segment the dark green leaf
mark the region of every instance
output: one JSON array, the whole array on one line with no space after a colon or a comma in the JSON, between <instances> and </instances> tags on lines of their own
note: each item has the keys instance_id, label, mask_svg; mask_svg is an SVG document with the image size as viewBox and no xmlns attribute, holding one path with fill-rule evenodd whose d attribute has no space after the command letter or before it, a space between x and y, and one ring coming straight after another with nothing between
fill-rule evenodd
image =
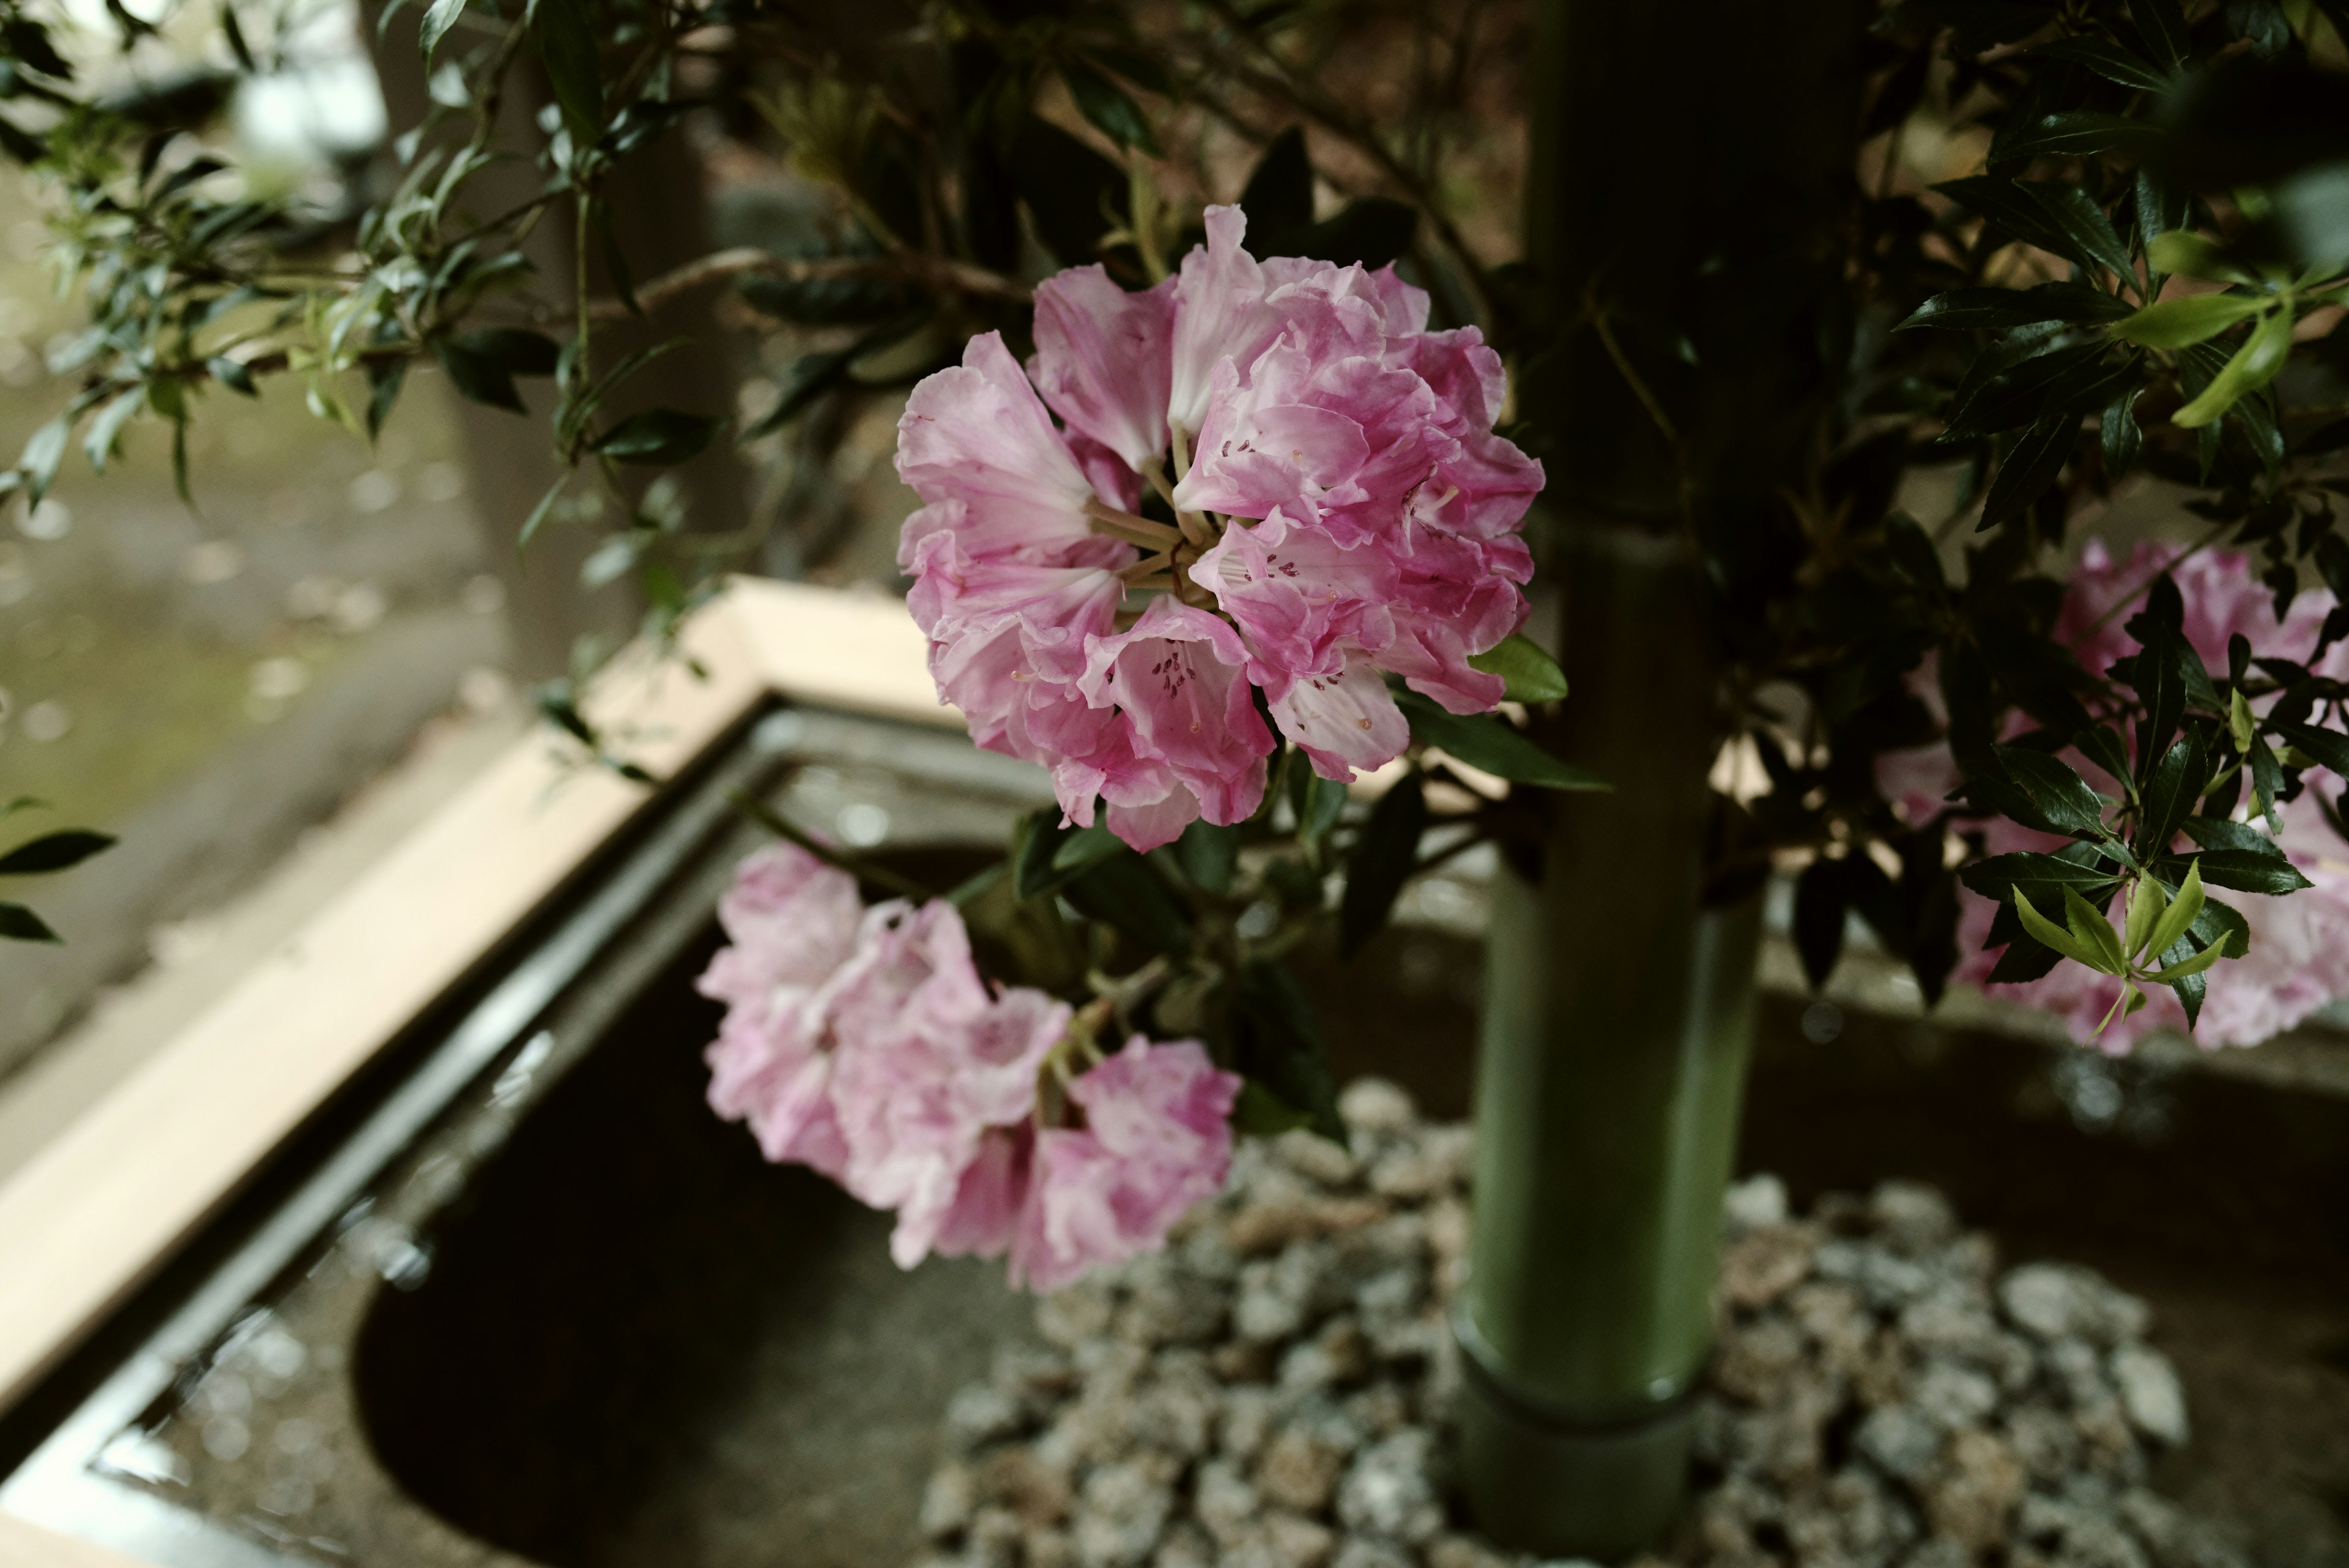
<instances>
[{"instance_id":1,"label":"dark green leaf","mask_svg":"<svg viewBox=\"0 0 2349 1568\"><path fill-rule=\"evenodd\" d=\"M1899 325L1901 328L1929 327L2000 330L2044 322L2087 324L2116 320L2130 313L2125 302L2090 285L2067 280L2040 285L2028 289L1971 288L1953 290L1933 296Z\"/></svg>"},{"instance_id":2,"label":"dark green leaf","mask_svg":"<svg viewBox=\"0 0 2349 1568\"><path fill-rule=\"evenodd\" d=\"M1235 1064L1248 1079L1261 1085L1280 1103L1307 1114L1314 1129L1342 1143L1347 1134L1337 1112L1335 1080L1329 1064L1319 1020L1311 1002L1293 976L1277 961L1258 960L1243 966L1235 989Z\"/></svg>"},{"instance_id":3,"label":"dark green leaf","mask_svg":"<svg viewBox=\"0 0 2349 1568\"><path fill-rule=\"evenodd\" d=\"M2314 760L2322 766L2345 779L2349 779L2349 735L2302 722L2273 722L2268 726L2292 746Z\"/></svg>"},{"instance_id":4,"label":"dark green leaf","mask_svg":"<svg viewBox=\"0 0 2349 1568\"><path fill-rule=\"evenodd\" d=\"M1824 986L1838 962L1846 934L1849 888L1844 861L1821 856L1804 870L1796 884L1793 914L1793 937L1813 989Z\"/></svg>"},{"instance_id":5,"label":"dark green leaf","mask_svg":"<svg viewBox=\"0 0 2349 1568\"><path fill-rule=\"evenodd\" d=\"M707 447L725 423L724 420L662 407L633 413L616 422L592 443L593 451L616 461L645 464L675 464L690 459Z\"/></svg>"},{"instance_id":6,"label":"dark green leaf","mask_svg":"<svg viewBox=\"0 0 2349 1568\"><path fill-rule=\"evenodd\" d=\"M1309 161L1302 127L1291 126L1270 142L1251 173L1239 202L1247 220L1250 248L1266 254L1286 254L1282 244L1288 235L1311 226L1314 219L1313 171Z\"/></svg>"},{"instance_id":7,"label":"dark green leaf","mask_svg":"<svg viewBox=\"0 0 2349 1568\"><path fill-rule=\"evenodd\" d=\"M1051 856L1050 866L1054 872L1072 876L1102 861L1131 851L1103 823L1097 822L1093 826L1074 830L1061 836Z\"/></svg>"},{"instance_id":8,"label":"dark green leaf","mask_svg":"<svg viewBox=\"0 0 2349 1568\"><path fill-rule=\"evenodd\" d=\"M2138 31L2158 64L2172 75L2183 70L2193 56L2189 28L2178 0L2130 0L2129 11Z\"/></svg>"},{"instance_id":9,"label":"dark green leaf","mask_svg":"<svg viewBox=\"0 0 2349 1568\"><path fill-rule=\"evenodd\" d=\"M38 915L26 906L0 901L0 940L57 943L63 940Z\"/></svg>"},{"instance_id":10,"label":"dark green leaf","mask_svg":"<svg viewBox=\"0 0 2349 1568\"><path fill-rule=\"evenodd\" d=\"M1365 197L1355 200L1332 217L1299 232L1294 238L1294 254L1342 265L1357 265L1373 269L1389 265L1402 256L1410 247L1417 222L1417 210L1407 203L1385 198Z\"/></svg>"},{"instance_id":11,"label":"dark green leaf","mask_svg":"<svg viewBox=\"0 0 2349 1568\"><path fill-rule=\"evenodd\" d=\"M1033 219L1036 235L1063 265L1080 265L1097 260L1097 245L1114 223L1123 223L1131 202L1125 171L1077 138L1031 113L1021 120L1007 161L1013 183Z\"/></svg>"},{"instance_id":12,"label":"dark green leaf","mask_svg":"<svg viewBox=\"0 0 2349 1568\"><path fill-rule=\"evenodd\" d=\"M2109 890L2119 880L2112 872L2053 855L2027 852L1990 857L1964 867L1959 876L1967 888L2001 904L2011 904L2013 890L2021 887L2034 903L2044 908L2061 905L2061 888L2066 885L2089 895Z\"/></svg>"},{"instance_id":13,"label":"dark green leaf","mask_svg":"<svg viewBox=\"0 0 2349 1568\"><path fill-rule=\"evenodd\" d=\"M1992 529L2027 506L2054 483L2071 455L2081 423L2080 415L2069 410L2059 410L2043 415L2013 441L1988 493L1977 531Z\"/></svg>"},{"instance_id":14,"label":"dark green leaf","mask_svg":"<svg viewBox=\"0 0 2349 1568\"><path fill-rule=\"evenodd\" d=\"M1339 823L1349 794L1345 783L1322 777L1311 768L1302 752L1293 752L1288 768L1289 804L1300 835L1309 840L1323 836Z\"/></svg>"},{"instance_id":15,"label":"dark green leaf","mask_svg":"<svg viewBox=\"0 0 2349 1568\"><path fill-rule=\"evenodd\" d=\"M370 394L365 416L367 431L371 440L378 437L395 405L402 389L409 361L401 359L369 361L367 367L367 379L370 385Z\"/></svg>"},{"instance_id":16,"label":"dark green leaf","mask_svg":"<svg viewBox=\"0 0 2349 1568\"><path fill-rule=\"evenodd\" d=\"M2043 819L2054 823L2061 832L2086 836L2100 836L2103 832L2102 812L2106 804L2071 766L2049 753L2018 746L1993 746L1993 755L2014 782L2029 794Z\"/></svg>"},{"instance_id":17,"label":"dark green leaf","mask_svg":"<svg viewBox=\"0 0 2349 1568\"><path fill-rule=\"evenodd\" d=\"M588 13L587 0L534 0L531 9L533 34L552 88L575 145L583 151L594 145L602 132L604 111L601 65L596 33Z\"/></svg>"},{"instance_id":18,"label":"dark green leaf","mask_svg":"<svg viewBox=\"0 0 2349 1568\"><path fill-rule=\"evenodd\" d=\"M1129 94L1084 62L1073 60L1063 63L1061 75L1083 117L1119 146L1138 150L1153 157L1164 156L1145 114Z\"/></svg>"},{"instance_id":19,"label":"dark green leaf","mask_svg":"<svg viewBox=\"0 0 2349 1568\"><path fill-rule=\"evenodd\" d=\"M2199 732L2190 732L2174 742L2151 771L2141 791L2141 809L2134 843L2139 857L2149 860L2164 853L2191 815L2213 772L2213 761Z\"/></svg>"},{"instance_id":20,"label":"dark green leaf","mask_svg":"<svg viewBox=\"0 0 2349 1568\"><path fill-rule=\"evenodd\" d=\"M544 334L518 328L489 328L448 335L432 342L436 357L460 394L475 401L517 412L526 411L513 381L516 376L546 376L554 373L562 348Z\"/></svg>"},{"instance_id":21,"label":"dark green leaf","mask_svg":"<svg viewBox=\"0 0 2349 1568\"><path fill-rule=\"evenodd\" d=\"M744 301L764 315L805 326L865 325L904 311L914 296L902 283L890 278L843 276L795 280L754 274L740 279L735 286Z\"/></svg>"},{"instance_id":22,"label":"dark green leaf","mask_svg":"<svg viewBox=\"0 0 2349 1568\"><path fill-rule=\"evenodd\" d=\"M2100 418L2100 440L2107 482L2117 479L2134 465L2141 447L2142 432L2134 413L2134 405L2144 390L2142 385L2127 387L2105 408Z\"/></svg>"},{"instance_id":23,"label":"dark green leaf","mask_svg":"<svg viewBox=\"0 0 2349 1568\"><path fill-rule=\"evenodd\" d=\"M2173 78L2132 50L2098 37L2084 36L2061 39L2039 47L2032 52L2082 66L2119 85L2137 90L2165 93L2173 83Z\"/></svg>"},{"instance_id":24,"label":"dark green leaf","mask_svg":"<svg viewBox=\"0 0 2349 1568\"><path fill-rule=\"evenodd\" d=\"M18 876L53 873L64 870L113 846L118 841L111 836L85 829L68 829L54 832L25 843L0 857L0 876Z\"/></svg>"},{"instance_id":25,"label":"dark green leaf","mask_svg":"<svg viewBox=\"0 0 2349 1568\"><path fill-rule=\"evenodd\" d=\"M1397 700L1411 726L1414 739L1438 748L1463 763L1512 782L1562 790L1610 790L1613 785L1550 754L1498 718L1485 715L1455 716L1419 692L1403 691Z\"/></svg>"},{"instance_id":26,"label":"dark green leaf","mask_svg":"<svg viewBox=\"0 0 2349 1568\"><path fill-rule=\"evenodd\" d=\"M2106 113L2077 110L2045 115L2025 126L2015 126L2002 131L1989 154L1992 161L2022 161L2046 156L2087 157L2117 148L2143 146L2153 136L2153 128L2145 122Z\"/></svg>"},{"instance_id":27,"label":"dark green leaf","mask_svg":"<svg viewBox=\"0 0 2349 1568\"><path fill-rule=\"evenodd\" d=\"M2313 886L2287 860L2240 849L2215 848L2202 851L2193 858L2205 882L2211 886L2272 896L2288 894Z\"/></svg>"},{"instance_id":28,"label":"dark green leaf","mask_svg":"<svg viewBox=\"0 0 2349 1568\"><path fill-rule=\"evenodd\" d=\"M1210 825L1201 818L1188 825L1175 845L1175 857L1191 884L1208 893L1221 897L1230 891L1239 845L1239 836L1237 827Z\"/></svg>"},{"instance_id":29,"label":"dark green leaf","mask_svg":"<svg viewBox=\"0 0 2349 1568\"><path fill-rule=\"evenodd\" d=\"M1419 842L1428 822L1423 776L1415 770L1407 773L1377 802L1348 860L1346 883L1340 911L1340 954L1350 959L1383 927L1416 861Z\"/></svg>"},{"instance_id":30,"label":"dark green leaf","mask_svg":"<svg viewBox=\"0 0 2349 1568\"><path fill-rule=\"evenodd\" d=\"M1486 673L1500 675L1506 681L1506 700L1527 704L1561 700L1568 696L1568 681L1553 657L1520 632L1510 636L1494 649L1470 658L1471 667Z\"/></svg>"},{"instance_id":31,"label":"dark green leaf","mask_svg":"<svg viewBox=\"0 0 2349 1568\"><path fill-rule=\"evenodd\" d=\"M2183 825L2184 830L2203 848L2220 848L2281 860L2288 858L2275 840L2246 823L2199 815L2188 819Z\"/></svg>"},{"instance_id":32,"label":"dark green leaf","mask_svg":"<svg viewBox=\"0 0 2349 1568\"><path fill-rule=\"evenodd\" d=\"M1072 877L1061 890L1064 898L1088 918L1111 925L1152 952L1180 953L1189 947L1187 918L1165 886L1139 856L1130 853L1092 864Z\"/></svg>"}]
</instances>

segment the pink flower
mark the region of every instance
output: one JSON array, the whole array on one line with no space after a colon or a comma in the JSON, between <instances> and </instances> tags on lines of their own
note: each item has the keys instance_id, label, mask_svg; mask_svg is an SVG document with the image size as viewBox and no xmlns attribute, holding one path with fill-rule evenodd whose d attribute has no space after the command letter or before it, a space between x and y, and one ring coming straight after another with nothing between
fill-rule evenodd
<instances>
[{"instance_id":1,"label":"pink flower","mask_svg":"<svg viewBox=\"0 0 2349 1568\"><path fill-rule=\"evenodd\" d=\"M1110 826L1134 847L1143 851L1171 841L1194 816L1219 825L1236 824L1253 815L1263 796L1271 740L1256 711L1242 669L1246 657L1238 636L1226 621L1168 597L1154 599L1132 628L1112 637L1090 639L1091 655L1081 688L1096 707L1116 706L1127 717L1136 766L1120 775L1105 777L1102 793L1110 804ZM1088 822L1090 812L1071 815Z\"/></svg>"},{"instance_id":2,"label":"pink flower","mask_svg":"<svg viewBox=\"0 0 2349 1568\"><path fill-rule=\"evenodd\" d=\"M777 844L747 857L719 904L719 922L731 940L696 983L702 993L730 1004L718 1038L705 1054L713 1074L709 1097L713 1109L727 1119L747 1119L768 1159L798 1161L836 1177L846 1159L827 1093L831 1059L823 1049L823 986L850 955L863 910L854 879L793 845Z\"/></svg>"},{"instance_id":3,"label":"pink flower","mask_svg":"<svg viewBox=\"0 0 2349 1568\"><path fill-rule=\"evenodd\" d=\"M1248 688L1260 687L1276 723L1326 776L1344 779L1393 759L1410 737L1382 679L1394 674L1456 712L1491 709L1504 684L1469 664L1522 624L1531 558L1518 535L1541 468L1492 431L1506 389L1499 360L1474 331L1427 333L1427 296L1382 270L1247 254L1238 210L1209 208L1206 240L1167 285L1128 295L1097 267L1068 270L1038 288L1035 357L1024 379L994 334L972 340L963 364L918 386L901 425L898 472L926 504L907 521L900 551L942 698L963 709L978 743L1046 764L1068 820L1089 825L1104 801L1112 828L1139 849L1167 841L1195 818L1223 824L1257 809L1271 744ZM1186 531L1130 516L1148 484L1165 487ZM1171 659L1183 680L1137 683L1137 670Z\"/></svg>"},{"instance_id":4,"label":"pink flower","mask_svg":"<svg viewBox=\"0 0 2349 1568\"><path fill-rule=\"evenodd\" d=\"M853 879L795 846L777 845L745 859L719 910L730 938L700 981L704 992L730 1004L707 1058L714 1071L709 1099L722 1117L749 1120L768 1159L810 1165L871 1206L895 1210L892 1258L909 1268L929 1253L1014 1255L1014 1274L1054 1289L1092 1266L1157 1244L1187 1207L1219 1186L1230 1156L1229 1115L1240 1080L1214 1068L1195 1041L1153 1047L1140 1038L1070 1085L1066 1103L1081 1126L1040 1127L1039 1075L1071 1031L1072 1009L1038 989L990 987L978 972L961 916L945 900L861 906ZM1085 1210L1087 1186L1099 1212Z\"/></svg>"},{"instance_id":5,"label":"pink flower","mask_svg":"<svg viewBox=\"0 0 2349 1568\"><path fill-rule=\"evenodd\" d=\"M1163 1246L1167 1231L1194 1203L1219 1189L1228 1169L1233 1140L1227 1119L1241 1085L1236 1076L1215 1068L1196 1041L1152 1044L1139 1036L1071 1085L1068 1097L1085 1113L1082 1128L1048 1128L1037 1134L1030 1193L1011 1244L1012 1280L1042 1293L1059 1289L1092 1268Z\"/></svg>"},{"instance_id":6,"label":"pink flower","mask_svg":"<svg viewBox=\"0 0 2349 1568\"><path fill-rule=\"evenodd\" d=\"M2342 783L2322 770L2309 770L2302 797L2280 808L2285 825L2277 843L2314 886L2283 897L2216 889L2213 894L2242 913L2252 933L2249 955L2213 966L2194 1037L2205 1047L2254 1044L2291 1026L2349 990L2349 846L2332 831L2313 795L2339 794ZM2273 616L2271 597L2239 554L2207 550L2177 565L2172 573L2183 600L2187 638L2208 666L2223 680L2230 638L2243 634L2256 655L2307 659L2333 600L2329 593L2302 592L2281 624ZM2033 982L1987 984L2002 950L1983 950L1997 909L1971 891L1961 894L1958 978L2064 1018L2075 1040L2122 1054L2156 1028L2185 1028L2184 1009L2168 987L2147 988L2147 1006L2094 1035L2120 990L2120 981L2066 961ZM2089 542L2058 616L2056 635L2094 674L2137 650L2123 627L2137 607L2135 601L2103 619L2121 595L2144 589L2180 547L2140 541L2126 566L2116 562L2100 540ZM1945 747L1880 756L1878 785L1912 822L1930 818L1961 778ZM2067 842L1994 817L1983 827L1988 852L2050 851ZM2349 647L2335 646L2317 668L2327 675L2349 674ZM2066 758L2108 794L2118 785L2075 753Z\"/></svg>"}]
</instances>

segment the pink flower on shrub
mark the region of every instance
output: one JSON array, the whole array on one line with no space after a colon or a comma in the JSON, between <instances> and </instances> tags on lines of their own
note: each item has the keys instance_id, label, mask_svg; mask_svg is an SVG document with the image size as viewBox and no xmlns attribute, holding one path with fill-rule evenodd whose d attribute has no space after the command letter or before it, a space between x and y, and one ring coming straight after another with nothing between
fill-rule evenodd
<instances>
[{"instance_id":1,"label":"pink flower on shrub","mask_svg":"<svg viewBox=\"0 0 2349 1568\"><path fill-rule=\"evenodd\" d=\"M2313 887L2283 897L2211 889L2243 915L2252 933L2249 955L2213 966L2194 1037L2204 1046L2254 1044L2285 1030L2349 990L2349 847L2325 820L2314 796L2338 797L2344 783L2323 770L2310 769L2302 797L2280 807L2284 827L2277 841ZM2185 634L2207 666L2223 679L2230 637L2242 634L2255 655L2308 660L2333 597L2323 592L2301 592L2280 624L2273 614L2272 598L2240 554L2204 550L2171 568L2183 602ZM2033 982L1987 984L2002 950L1983 950L1997 909L1991 900L1965 890L1961 895L1958 978L1983 985L1986 992L2036 1007L2064 1018L2074 1039L2122 1054L2156 1028L2186 1026L2183 1008L2169 987L2147 987L2147 1006L2094 1034L2119 992L2120 981L2067 961ZM2094 675L2137 649L2124 626L2139 607L2134 602L2098 622L2120 596L2144 588L2180 547L2141 541L2123 565L2098 541L2089 542L2058 616L2056 636ZM1878 784L1912 822L1929 819L1961 778L1945 747L1880 756ZM1984 824L1987 852L2050 851L2069 842L1994 817ZM2076 752L2065 758L2106 794L2118 794L2118 784ZM2349 674L2349 647L2335 645L2315 669L2336 679Z\"/></svg>"},{"instance_id":2,"label":"pink flower on shrub","mask_svg":"<svg viewBox=\"0 0 2349 1568\"><path fill-rule=\"evenodd\" d=\"M1192 820L1236 823L1260 805L1272 742L1255 697L1325 776L1345 780L1398 756L1410 737L1384 680L1392 674L1456 712L1491 709L1504 682L1469 664L1522 624L1532 559L1518 534L1542 470L1492 430L1506 389L1500 362L1475 330L1427 332L1428 296L1383 270L1248 254L1238 209L1209 208L1206 244L1184 259L1178 276L1145 293L1124 292L1099 266L1067 270L1037 290L1036 355L1024 377L996 334L972 339L963 362L916 387L900 426L899 473L926 504L905 523L900 555L942 698L963 709L978 744L1047 765L1067 818L1089 826L1104 802L1110 827L1137 849L1169 842ZM1134 517L1143 494L1163 486L1178 514Z\"/></svg>"},{"instance_id":3,"label":"pink flower on shrub","mask_svg":"<svg viewBox=\"0 0 2349 1568\"><path fill-rule=\"evenodd\" d=\"M896 1211L891 1255L905 1268L930 1253L1013 1255L1013 1275L1050 1290L1094 1266L1157 1244L1190 1203L1220 1187L1231 1151L1227 1116L1240 1080L1214 1067L1195 1041L1153 1045L1141 1038L1068 1084L1069 1125L1040 1126L1039 1080L1051 1054L1070 1039L1073 1010L1033 987L990 987L978 972L961 917L949 902L861 904L853 878L794 845L775 845L744 860L719 911L730 940L698 983L729 1008L706 1057L713 1072L709 1101L722 1117L748 1120L769 1160L810 1165L871 1206ZM1092 1214L1071 1183L1081 1180L1104 1209Z\"/></svg>"},{"instance_id":4,"label":"pink flower on shrub","mask_svg":"<svg viewBox=\"0 0 2349 1568\"><path fill-rule=\"evenodd\" d=\"M1138 1035L1071 1085L1068 1096L1086 1116L1082 1128L1046 1128L1036 1134L1030 1195L1011 1246L1012 1278L1042 1293L1061 1288L1092 1269L1161 1247L1167 1231L1193 1204L1218 1190L1227 1172L1234 1141L1228 1121L1240 1080L1214 1067L1197 1042L1153 1044Z\"/></svg>"}]
</instances>

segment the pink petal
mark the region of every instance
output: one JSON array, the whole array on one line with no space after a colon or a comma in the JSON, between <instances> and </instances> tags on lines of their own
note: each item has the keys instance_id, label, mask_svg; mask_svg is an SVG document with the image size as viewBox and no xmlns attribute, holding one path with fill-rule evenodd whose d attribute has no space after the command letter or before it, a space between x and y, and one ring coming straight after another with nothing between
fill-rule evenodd
<instances>
[{"instance_id":1,"label":"pink petal","mask_svg":"<svg viewBox=\"0 0 2349 1568\"><path fill-rule=\"evenodd\" d=\"M1095 265L1065 270L1036 288L1034 381L1044 400L1072 431L1081 432L1114 452L1130 470L1140 471L1165 450L1175 283L1171 279L1146 292L1128 293Z\"/></svg>"}]
</instances>

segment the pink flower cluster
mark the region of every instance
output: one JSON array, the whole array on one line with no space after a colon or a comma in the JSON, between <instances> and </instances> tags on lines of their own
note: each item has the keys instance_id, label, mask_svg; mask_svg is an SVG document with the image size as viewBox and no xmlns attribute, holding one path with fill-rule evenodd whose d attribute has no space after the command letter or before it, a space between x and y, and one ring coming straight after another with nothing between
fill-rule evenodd
<instances>
[{"instance_id":1,"label":"pink flower cluster","mask_svg":"<svg viewBox=\"0 0 2349 1568\"><path fill-rule=\"evenodd\" d=\"M2349 990L2349 850L2308 794L2281 809L2284 829L2276 841L2313 886L2285 897L2212 889L2244 916L2252 935L2249 954L2211 968L2195 1037L2203 1045L2252 1045L2290 1027ZM2307 660L2333 599L2327 592L2302 592L2279 624L2268 592L2241 555L2207 550L2180 561L2180 546L2140 541L2124 565L2098 541L2090 541L2071 583L2054 630L2085 669L2097 675L2137 649L2124 628L2137 605L2104 616L2122 596L2141 590L2169 563L2183 602L2185 634L2207 666L2223 678L2230 638L2243 634L2256 655ZM2088 1042L2119 993L2119 980L2064 962L2038 981L1985 987L1986 991L2062 1016L2075 1040ZM1945 748L1879 758L1878 784L1913 822L1930 817L1960 778ZM2095 1042L2108 1052L2124 1053L2154 1029L2186 1027L2183 1009L2170 988L2148 987L2147 1007L2111 1024ZM1984 983L2001 953L1982 950L1996 910L1989 898L1961 893L1959 979ZM1994 817L1989 823L1986 847L1992 854L2059 848L2063 841ZM2104 794L2118 795L2119 784L2077 752L2065 758ZM2349 646L2336 645L2316 669L2335 679L2349 676ZM2337 796L2343 782L2320 769L2302 774L2309 791Z\"/></svg>"},{"instance_id":2,"label":"pink flower cluster","mask_svg":"<svg viewBox=\"0 0 2349 1568\"><path fill-rule=\"evenodd\" d=\"M1383 270L1248 254L1239 210L1218 206L1206 213L1206 241L1159 287L1129 294L1097 266L1067 270L1037 289L1034 356L1025 374L996 333L972 338L962 362L916 387L900 425L897 471L926 504L905 522L900 555L942 698L961 709L979 745L1047 764L1068 818L1089 826L1102 800L1110 827L1137 849L1171 842L1192 819L1229 825L1260 804L1272 742L1256 699L1324 776L1347 781L1401 754L1409 731L1383 679L1392 673L1456 713L1487 711L1502 698L1503 681L1469 665L1521 625L1532 559L1519 534L1542 469L1492 430L1506 389L1501 363L1475 329L1428 332L1428 296ZM1134 515L1146 484L1163 494L1179 526Z\"/></svg>"},{"instance_id":3,"label":"pink flower cluster","mask_svg":"<svg viewBox=\"0 0 2349 1568\"><path fill-rule=\"evenodd\" d=\"M1240 1080L1214 1067L1197 1042L1150 1043L1139 1036L1066 1085L1072 1125L1040 1125L1039 1077L1071 1028L1071 1008L1032 988L989 988L976 971L962 919L948 902L862 904L854 879L795 846L781 843L746 858L719 909L729 939L698 982L702 993L728 1004L718 1038L708 1049L710 1106L724 1118L747 1120L768 1159L809 1165L870 1205L897 1211L891 1253L905 1268L927 1255L1009 1255L1013 1282L1054 1290L1095 1266L1156 1247L1189 1206L1220 1188L1233 1147L1227 1119Z\"/></svg>"}]
</instances>

